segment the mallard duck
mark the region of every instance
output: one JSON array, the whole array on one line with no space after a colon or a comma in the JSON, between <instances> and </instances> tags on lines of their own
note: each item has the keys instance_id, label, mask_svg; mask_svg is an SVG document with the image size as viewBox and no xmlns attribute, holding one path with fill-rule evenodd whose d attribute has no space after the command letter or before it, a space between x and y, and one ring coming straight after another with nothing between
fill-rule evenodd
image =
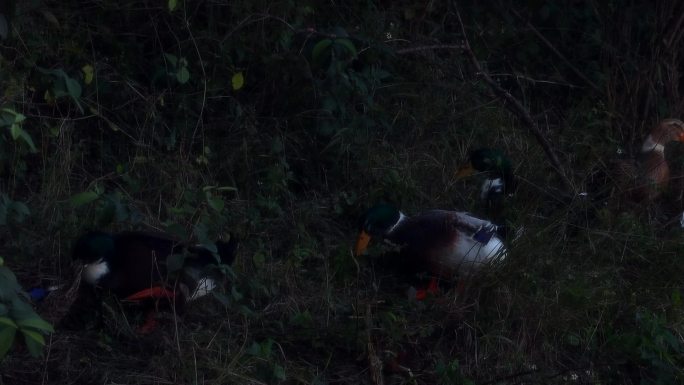
<instances>
[{"instance_id":1,"label":"mallard duck","mask_svg":"<svg viewBox=\"0 0 684 385\"><path fill-rule=\"evenodd\" d=\"M214 257L214 253L205 247L186 244L167 234L136 231L130 231L113 234L97 231L92 231L82 236L76 241L73 251L73 259L83 263L82 280L88 284L108 290L121 299L133 301L167 298L180 305L205 295L217 286L217 282L207 269L208 265L220 263L229 265L235 260L237 241L233 236L228 242L219 241L215 242L218 259ZM184 256L176 279L169 278L172 274L167 267L167 257L179 254ZM150 331L155 325L150 315L141 332Z\"/></svg>"},{"instance_id":2,"label":"mallard duck","mask_svg":"<svg viewBox=\"0 0 684 385\"><path fill-rule=\"evenodd\" d=\"M470 152L469 162L458 168L456 175L456 180L472 175L476 172L484 173L486 177L481 187L480 198L487 210L490 217L501 217L505 199L515 191L515 179L511 161L500 150L488 148L481 148Z\"/></svg>"},{"instance_id":3,"label":"mallard duck","mask_svg":"<svg viewBox=\"0 0 684 385\"><path fill-rule=\"evenodd\" d=\"M407 216L391 205L379 204L370 209L363 217L354 251L355 255L360 255L366 250L371 239L376 238L401 248L400 255L405 268L414 273L426 272L433 277L427 291L434 291L436 287L436 279L452 280L457 276L474 272L484 266L505 259L506 249L502 241L496 233L497 227L489 221L477 218L463 212L440 210L428 210L413 216ZM425 292L421 291L416 297L423 297Z\"/></svg>"},{"instance_id":4,"label":"mallard duck","mask_svg":"<svg viewBox=\"0 0 684 385\"><path fill-rule=\"evenodd\" d=\"M639 154L636 159L628 160L622 160L615 162L618 181L618 186L627 197L634 202L652 201L659 197L667 188L670 182L670 170L665 155L665 146L672 142L684 142L684 123L678 119L665 119L658 123L651 131L642 144Z\"/></svg>"}]
</instances>

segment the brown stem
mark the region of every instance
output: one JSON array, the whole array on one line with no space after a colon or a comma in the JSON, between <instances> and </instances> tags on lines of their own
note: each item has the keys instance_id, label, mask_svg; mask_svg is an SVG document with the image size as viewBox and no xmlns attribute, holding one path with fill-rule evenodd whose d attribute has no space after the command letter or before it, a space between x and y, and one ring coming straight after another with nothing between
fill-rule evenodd
<instances>
[{"instance_id":1,"label":"brown stem","mask_svg":"<svg viewBox=\"0 0 684 385\"><path fill-rule=\"evenodd\" d=\"M400 49L394 51L399 54L404 54L422 51L438 49L462 49L466 48L462 45L452 44L439 44L437 45L432 45L412 47Z\"/></svg>"},{"instance_id":2,"label":"brown stem","mask_svg":"<svg viewBox=\"0 0 684 385\"><path fill-rule=\"evenodd\" d=\"M518 116L531 132L542 147L548 158L554 171L558 174L562 182L569 192L573 192L575 190L571 181L564 172L560 162L551 144L541 131L539 127L525 107L507 91L500 86L481 66L476 56L472 50L467 37L464 25L457 7L456 12L463 35L464 40L463 51L469 58L478 73L490 87L495 94L503 101L505 106L512 112Z\"/></svg>"}]
</instances>

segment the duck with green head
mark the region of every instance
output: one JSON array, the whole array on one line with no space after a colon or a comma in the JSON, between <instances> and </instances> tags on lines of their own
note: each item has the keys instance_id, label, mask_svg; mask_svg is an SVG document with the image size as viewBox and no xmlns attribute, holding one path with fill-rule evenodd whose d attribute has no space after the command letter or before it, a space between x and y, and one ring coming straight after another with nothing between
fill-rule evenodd
<instances>
[{"instance_id":1,"label":"duck with green head","mask_svg":"<svg viewBox=\"0 0 684 385\"><path fill-rule=\"evenodd\" d=\"M480 197L490 216L496 219L502 218L505 199L515 192L515 179L511 161L505 156L503 152L497 149L485 148L481 148L470 152L469 161L458 169L456 176L457 180L474 174L478 172L482 173L486 176L481 188Z\"/></svg>"},{"instance_id":2,"label":"duck with green head","mask_svg":"<svg viewBox=\"0 0 684 385\"><path fill-rule=\"evenodd\" d=\"M441 210L428 210L413 216L407 216L391 205L379 204L368 210L363 217L354 252L356 256L362 254L367 248L371 239L379 239L401 248L400 255L403 267L413 273L427 272L433 278L428 289L433 292L436 287L436 279L452 280L459 275L467 275L495 262L502 260L506 257L506 249L502 241L496 233L497 227L489 221L474 217L464 212ZM419 291L418 298L423 297L425 293Z\"/></svg>"},{"instance_id":3,"label":"duck with green head","mask_svg":"<svg viewBox=\"0 0 684 385\"><path fill-rule=\"evenodd\" d=\"M167 234L136 231L131 231L114 234L92 230L79 238L73 247L73 259L83 263L82 278L87 284L108 290L120 298L130 301L146 301L165 298L173 301L177 306L206 295L218 285L218 278L209 267L221 263L229 266L235 260L237 241L233 236L228 242L215 241L216 251L204 246L189 245ZM174 274L166 267L167 258L172 255L184 255L179 271ZM139 330L144 333L150 331L155 327L151 312L145 325Z\"/></svg>"}]
</instances>

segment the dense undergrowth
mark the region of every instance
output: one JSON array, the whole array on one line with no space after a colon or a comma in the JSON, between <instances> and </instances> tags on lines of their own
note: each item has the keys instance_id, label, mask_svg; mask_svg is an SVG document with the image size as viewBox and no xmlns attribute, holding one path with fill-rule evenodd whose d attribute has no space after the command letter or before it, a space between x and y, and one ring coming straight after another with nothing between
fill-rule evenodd
<instances>
[{"instance_id":1,"label":"dense undergrowth","mask_svg":"<svg viewBox=\"0 0 684 385\"><path fill-rule=\"evenodd\" d=\"M652 3L529 1L524 5L393 1L363 2L230 1L89 1L6 1L0 9L0 227L0 255L24 287L71 280L70 244L84 229L159 229L188 239L211 240L234 232L242 240L231 286L218 299L204 299L150 337L136 337L116 302L111 302L104 329L58 330L47 336L43 356L33 359L18 342L0 365L0 384L68 383L133 383L477 384L550 383L663 384L683 383L682 230L669 220L683 207L675 191L648 208L617 209L605 166L620 150L632 153L652 124L665 117L682 117L682 5L675 1ZM380 246L363 258L353 258L350 250L360 213L377 201L390 201L411 214L423 208L456 208L480 213L477 179L456 182L453 174L470 149L483 146L503 148L514 162L521 187L508 209L511 222L526 229L504 266L471 285L463 297L452 292L418 303L406 299L407 284L386 269ZM460 12L476 55L489 73L528 109L551 142L576 190L563 189L538 143L479 78L459 48L463 40L456 11ZM681 148L667 148L673 170L681 172ZM45 318L62 309L37 308Z\"/></svg>"}]
</instances>

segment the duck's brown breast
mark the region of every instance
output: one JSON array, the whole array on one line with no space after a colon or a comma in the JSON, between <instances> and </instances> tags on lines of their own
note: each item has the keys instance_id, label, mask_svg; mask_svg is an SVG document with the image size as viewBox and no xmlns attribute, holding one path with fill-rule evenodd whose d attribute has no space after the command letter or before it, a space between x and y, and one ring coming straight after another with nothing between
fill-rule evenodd
<instances>
[{"instance_id":1,"label":"duck's brown breast","mask_svg":"<svg viewBox=\"0 0 684 385\"><path fill-rule=\"evenodd\" d=\"M663 153L653 151L643 155L640 161L640 171L638 181L637 179L639 193L643 199L652 200L656 198L668 187L670 176L669 168Z\"/></svg>"}]
</instances>

